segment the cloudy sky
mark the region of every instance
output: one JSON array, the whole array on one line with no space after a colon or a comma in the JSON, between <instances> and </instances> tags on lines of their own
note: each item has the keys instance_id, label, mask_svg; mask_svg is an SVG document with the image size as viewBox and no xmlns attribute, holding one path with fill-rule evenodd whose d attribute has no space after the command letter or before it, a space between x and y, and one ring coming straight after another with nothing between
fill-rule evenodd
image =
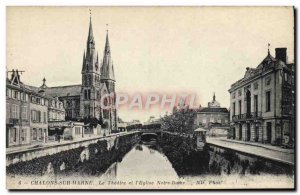
<instances>
[{"instance_id":1,"label":"cloudy sky","mask_svg":"<svg viewBox=\"0 0 300 195\"><path fill-rule=\"evenodd\" d=\"M101 58L103 53L106 30L106 24L108 24L110 43L114 65L117 92L125 92L131 94L152 92L169 93L187 91L197 94L197 100L203 107L211 100L214 92L221 106L229 107L229 95L228 90L231 84L243 77L246 67L256 67L267 54L268 43L271 43L270 50L273 56L275 47L288 47L288 60L292 63L294 59L293 14L293 9L286 7L250 7L246 8L236 7L232 8L206 7L76 7L7 7L7 69L17 69L26 71L22 76L22 81L30 85L41 86L43 77L46 77L48 86L80 84L83 52L86 46L89 20L89 9L92 9L92 18L96 47ZM119 111L120 117L127 121L134 119L145 121L151 115L157 116L165 114L166 110L155 109L144 111L131 111L124 108Z\"/></svg>"}]
</instances>

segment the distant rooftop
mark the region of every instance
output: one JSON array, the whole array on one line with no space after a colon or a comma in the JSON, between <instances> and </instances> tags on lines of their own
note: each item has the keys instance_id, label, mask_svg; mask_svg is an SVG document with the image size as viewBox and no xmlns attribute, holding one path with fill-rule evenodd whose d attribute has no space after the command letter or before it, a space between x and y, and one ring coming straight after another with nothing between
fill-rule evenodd
<instances>
[{"instance_id":1,"label":"distant rooftop","mask_svg":"<svg viewBox=\"0 0 300 195\"><path fill-rule=\"evenodd\" d=\"M227 113L229 112L227 108L217 107L206 107L202 108L199 112L198 110L198 113L208 112L221 113Z\"/></svg>"},{"instance_id":2,"label":"distant rooftop","mask_svg":"<svg viewBox=\"0 0 300 195\"><path fill-rule=\"evenodd\" d=\"M65 86L49 87L44 89L46 94L54 97L58 97L73 96L79 96L81 92L81 85L68 85L70 86Z\"/></svg>"}]
</instances>

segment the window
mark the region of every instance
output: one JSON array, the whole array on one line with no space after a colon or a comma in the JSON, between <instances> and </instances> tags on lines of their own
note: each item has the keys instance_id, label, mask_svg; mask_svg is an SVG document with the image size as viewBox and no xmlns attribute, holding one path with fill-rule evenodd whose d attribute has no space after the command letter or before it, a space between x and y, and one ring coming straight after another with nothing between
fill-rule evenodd
<instances>
[{"instance_id":1,"label":"window","mask_svg":"<svg viewBox=\"0 0 300 195\"><path fill-rule=\"evenodd\" d=\"M37 140L37 130L38 129L34 128L32 130L32 140Z\"/></svg>"},{"instance_id":2,"label":"window","mask_svg":"<svg viewBox=\"0 0 300 195\"><path fill-rule=\"evenodd\" d=\"M75 127L75 134L78 134L76 135L81 134L81 128L79 127Z\"/></svg>"},{"instance_id":3,"label":"window","mask_svg":"<svg viewBox=\"0 0 300 195\"><path fill-rule=\"evenodd\" d=\"M21 93L21 99L22 101L26 101L26 94L25 93Z\"/></svg>"},{"instance_id":4,"label":"window","mask_svg":"<svg viewBox=\"0 0 300 195\"><path fill-rule=\"evenodd\" d=\"M272 111L271 110L271 93L272 92L268 91L266 93L266 112Z\"/></svg>"},{"instance_id":5,"label":"window","mask_svg":"<svg viewBox=\"0 0 300 195\"><path fill-rule=\"evenodd\" d=\"M10 131L10 135L9 133L10 137L10 143L15 143L17 138L17 129L15 128L11 128Z\"/></svg>"},{"instance_id":6,"label":"window","mask_svg":"<svg viewBox=\"0 0 300 195\"><path fill-rule=\"evenodd\" d=\"M91 91L89 89L87 93L89 93L87 95L89 100L90 98L91 100Z\"/></svg>"},{"instance_id":7,"label":"window","mask_svg":"<svg viewBox=\"0 0 300 195\"><path fill-rule=\"evenodd\" d=\"M40 141L43 136L43 132L42 128L39 128L37 136Z\"/></svg>"},{"instance_id":8,"label":"window","mask_svg":"<svg viewBox=\"0 0 300 195\"><path fill-rule=\"evenodd\" d=\"M42 118L41 117L41 111L31 110L31 118L32 122L41 122Z\"/></svg>"},{"instance_id":9,"label":"window","mask_svg":"<svg viewBox=\"0 0 300 195\"><path fill-rule=\"evenodd\" d=\"M87 90L84 90L84 99L85 99L89 98L87 96Z\"/></svg>"},{"instance_id":10,"label":"window","mask_svg":"<svg viewBox=\"0 0 300 195\"><path fill-rule=\"evenodd\" d=\"M36 111L35 110L31 110L31 118L32 122L35 122L36 120Z\"/></svg>"},{"instance_id":11,"label":"window","mask_svg":"<svg viewBox=\"0 0 300 195\"><path fill-rule=\"evenodd\" d=\"M258 110L258 95L254 95L254 112L256 112L257 114Z\"/></svg>"},{"instance_id":12,"label":"window","mask_svg":"<svg viewBox=\"0 0 300 195\"><path fill-rule=\"evenodd\" d=\"M242 114L241 107L242 109L242 103L240 99L238 104L239 108L239 114Z\"/></svg>"},{"instance_id":13,"label":"window","mask_svg":"<svg viewBox=\"0 0 300 195\"><path fill-rule=\"evenodd\" d=\"M206 124L207 121L206 118L203 118L202 121L203 124Z\"/></svg>"},{"instance_id":14,"label":"window","mask_svg":"<svg viewBox=\"0 0 300 195\"><path fill-rule=\"evenodd\" d=\"M242 94L242 90L239 90L238 92L238 96L241 96Z\"/></svg>"},{"instance_id":15,"label":"window","mask_svg":"<svg viewBox=\"0 0 300 195\"><path fill-rule=\"evenodd\" d=\"M28 120L27 119L27 106L22 106L22 119Z\"/></svg>"},{"instance_id":16,"label":"window","mask_svg":"<svg viewBox=\"0 0 300 195\"><path fill-rule=\"evenodd\" d=\"M232 112L234 116L235 115L236 105L234 101L233 106Z\"/></svg>"},{"instance_id":17,"label":"window","mask_svg":"<svg viewBox=\"0 0 300 195\"><path fill-rule=\"evenodd\" d=\"M19 118L19 106L15 104L12 104L12 118L16 118L15 119Z\"/></svg>"},{"instance_id":18,"label":"window","mask_svg":"<svg viewBox=\"0 0 300 195\"><path fill-rule=\"evenodd\" d=\"M26 141L26 129L22 129L21 132L21 140L22 142Z\"/></svg>"},{"instance_id":19,"label":"window","mask_svg":"<svg viewBox=\"0 0 300 195\"><path fill-rule=\"evenodd\" d=\"M10 104L8 103L6 103L6 117L9 118L10 118Z\"/></svg>"},{"instance_id":20,"label":"window","mask_svg":"<svg viewBox=\"0 0 300 195\"><path fill-rule=\"evenodd\" d=\"M38 122L42 122L41 119L42 121L41 115L41 111L36 112L38 113L38 119L37 117L38 121Z\"/></svg>"},{"instance_id":21,"label":"window","mask_svg":"<svg viewBox=\"0 0 300 195\"><path fill-rule=\"evenodd\" d=\"M18 91L14 91L14 96L13 97L14 99L18 99L19 95Z\"/></svg>"},{"instance_id":22,"label":"window","mask_svg":"<svg viewBox=\"0 0 300 195\"><path fill-rule=\"evenodd\" d=\"M8 89L8 97L11 98L12 96L12 94L11 89Z\"/></svg>"},{"instance_id":23,"label":"window","mask_svg":"<svg viewBox=\"0 0 300 195\"><path fill-rule=\"evenodd\" d=\"M46 111L45 113L44 111L44 123L47 123Z\"/></svg>"}]
</instances>

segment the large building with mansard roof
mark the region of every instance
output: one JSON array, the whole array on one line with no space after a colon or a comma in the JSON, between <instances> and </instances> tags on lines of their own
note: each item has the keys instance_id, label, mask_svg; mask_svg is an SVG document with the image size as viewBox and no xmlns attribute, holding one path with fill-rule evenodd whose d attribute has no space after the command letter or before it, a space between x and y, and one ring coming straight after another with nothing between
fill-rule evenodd
<instances>
[{"instance_id":1,"label":"large building with mansard roof","mask_svg":"<svg viewBox=\"0 0 300 195\"><path fill-rule=\"evenodd\" d=\"M115 79L113 63L111 56L111 52L109 40L108 31L106 35L103 58L100 57L96 49L96 46L92 24L91 16L89 25L87 43L85 51L83 52L82 71L81 69L82 79L81 84L77 85L61 86L56 86L50 87L46 85L46 80L43 80L43 84L41 87L45 92L47 94L53 97L58 97L64 104L66 112L66 120L79 120L87 118L95 118L102 122L104 127L110 130L117 130L117 112L114 107L116 98L110 97L104 99L104 104L110 109L103 109L101 106L101 97L107 97L107 94L115 94Z\"/></svg>"},{"instance_id":2,"label":"large building with mansard roof","mask_svg":"<svg viewBox=\"0 0 300 195\"><path fill-rule=\"evenodd\" d=\"M271 55L269 49L267 55L256 68L251 68L247 67L244 77L232 84L229 90L231 107L230 112L230 119L232 130L232 137L239 140L279 145L294 145L295 125L295 85L294 80L295 71L294 63L288 63L287 60L286 48L275 48L275 58Z\"/></svg>"}]
</instances>

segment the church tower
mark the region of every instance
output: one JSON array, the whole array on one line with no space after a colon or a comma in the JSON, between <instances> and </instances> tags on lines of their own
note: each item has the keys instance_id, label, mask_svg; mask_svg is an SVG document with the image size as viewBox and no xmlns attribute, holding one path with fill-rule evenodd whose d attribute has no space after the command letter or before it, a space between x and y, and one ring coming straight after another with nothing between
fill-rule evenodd
<instances>
[{"instance_id":1,"label":"church tower","mask_svg":"<svg viewBox=\"0 0 300 195\"><path fill-rule=\"evenodd\" d=\"M101 75L100 68L100 64L98 58L98 53L96 53L95 44L93 33L91 13L90 14L90 19L88 35L86 49L83 54L82 75L82 82L80 100L80 116L83 118L95 118L100 119L101 114L100 103L100 84L101 86L100 79Z\"/></svg>"},{"instance_id":2,"label":"church tower","mask_svg":"<svg viewBox=\"0 0 300 195\"><path fill-rule=\"evenodd\" d=\"M107 89L109 94L113 94L113 95L109 100L108 104L109 103L111 107L108 109L103 109L103 119L104 123L109 124L111 124L110 125L109 129L114 130L118 129L117 128L117 112L115 108L116 99L115 94L115 78L114 71L113 62L111 58L111 52L110 47L108 34L108 30L107 29L106 39L101 69L101 82L105 85Z\"/></svg>"}]
</instances>

